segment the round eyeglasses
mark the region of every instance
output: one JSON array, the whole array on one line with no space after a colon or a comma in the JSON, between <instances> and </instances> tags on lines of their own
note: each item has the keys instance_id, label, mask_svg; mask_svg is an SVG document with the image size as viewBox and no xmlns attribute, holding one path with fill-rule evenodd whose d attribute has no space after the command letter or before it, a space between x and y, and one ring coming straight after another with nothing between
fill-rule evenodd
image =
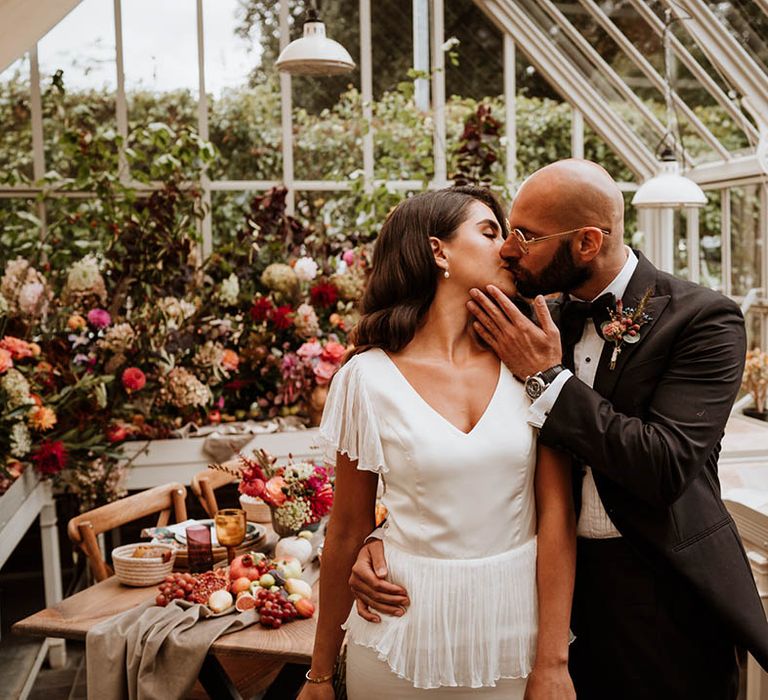
<instances>
[{"instance_id":1,"label":"round eyeglasses","mask_svg":"<svg viewBox=\"0 0 768 700\"><path fill-rule=\"evenodd\" d=\"M553 234L541 236L533 236L518 228L511 229L511 235L518 244L523 254L528 254L530 246L537 243L550 239L576 233L588 228L593 228L598 230L605 235L610 235L611 231L595 226L582 226L577 228Z\"/></svg>"}]
</instances>

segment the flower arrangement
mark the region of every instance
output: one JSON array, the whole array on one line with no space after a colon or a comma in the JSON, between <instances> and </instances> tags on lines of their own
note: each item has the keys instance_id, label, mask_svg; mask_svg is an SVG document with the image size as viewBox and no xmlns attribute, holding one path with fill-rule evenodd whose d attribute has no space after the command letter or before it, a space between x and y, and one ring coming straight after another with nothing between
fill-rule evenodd
<instances>
[{"instance_id":1,"label":"flower arrangement","mask_svg":"<svg viewBox=\"0 0 768 700\"><path fill-rule=\"evenodd\" d=\"M625 343L634 344L640 340L640 328L653 319L645 311L648 300L654 290L650 287L645 293L636 308L624 308L622 299L616 300L614 308L609 309L609 320L602 324L600 330L605 340L613 343L614 347L610 361L609 369L614 370L619 355Z\"/></svg>"},{"instance_id":2,"label":"flower arrangement","mask_svg":"<svg viewBox=\"0 0 768 700\"><path fill-rule=\"evenodd\" d=\"M742 382L742 389L747 391L752 395L756 409L760 413L764 413L766 409L766 400L768 397L768 353L762 351L758 349L754 349L747 352L745 365Z\"/></svg>"},{"instance_id":3,"label":"flower arrangement","mask_svg":"<svg viewBox=\"0 0 768 700\"><path fill-rule=\"evenodd\" d=\"M293 462L285 466L276 466L275 459L263 450L254 450L253 459L240 454L238 467L234 468L225 465L211 464L209 468L227 472L240 477L239 492L250 499L260 499L269 505L272 511L273 524L277 533L282 535L293 534L310 525L319 522L321 518L329 514L333 503L333 481L331 469L309 462Z\"/></svg>"}]
</instances>

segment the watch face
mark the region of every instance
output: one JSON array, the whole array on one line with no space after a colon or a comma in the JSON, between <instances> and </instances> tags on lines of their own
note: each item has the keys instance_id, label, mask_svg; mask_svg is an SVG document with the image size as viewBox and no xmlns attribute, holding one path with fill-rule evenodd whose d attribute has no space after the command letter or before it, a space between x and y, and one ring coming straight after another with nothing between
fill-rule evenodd
<instances>
[{"instance_id":1,"label":"watch face","mask_svg":"<svg viewBox=\"0 0 768 700\"><path fill-rule=\"evenodd\" d=\"M538 377L532 376L527 379L525 383L525 390L528 396L533 400L535 400L541 396L545 388L544 382Z\"/></svg>"}]
</instances>

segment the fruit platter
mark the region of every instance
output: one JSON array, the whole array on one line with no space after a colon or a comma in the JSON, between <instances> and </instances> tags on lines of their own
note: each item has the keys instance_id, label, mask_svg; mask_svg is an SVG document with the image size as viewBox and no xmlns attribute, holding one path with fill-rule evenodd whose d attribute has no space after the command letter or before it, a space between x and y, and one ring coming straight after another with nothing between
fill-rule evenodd
<instances>
[{"instance_id":1,"label":"fruit platter","mask_svg":"<svg viewBox=\"0 0 768 700\"><path fill-rule=\"evenodd\" d=\"M312 586L303 576L303 565L308 564L313 552L311 532L302 532L299 536L286 538L277 543L274 558L260 552L247 552L238 556L228 565L216 565L212 570L197 574L177 571L166 575L158 587L154 603L160 607L178 600L205 605L216 615L256 610L262 628L277 629L293 620L311 618L316 611L312 598Z\"/></svg>"}]
</instances>

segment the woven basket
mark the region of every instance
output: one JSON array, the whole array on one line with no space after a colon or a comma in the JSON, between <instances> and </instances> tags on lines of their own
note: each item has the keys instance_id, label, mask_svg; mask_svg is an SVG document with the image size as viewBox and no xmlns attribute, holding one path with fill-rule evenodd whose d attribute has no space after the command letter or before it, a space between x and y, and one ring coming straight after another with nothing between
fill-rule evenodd
<instances>
[{"instance_id":1,"label":"woven basket","mask_svg":"<svg viewBox=\"0 0 768 700\"><path fill-rule=\"evenodd\" d=\"M175 548L169 545L161 544L151 545L171 552L170 559L166 562L161 557L151 558L135 558L131 556L138 544L127 544L114 549L112 553L113 567L118 580L125 585L141 587L154 585L163 581L164 577L172 572L175 559Z\"/></svg>"},{"instance_id":2,"label":"woven basket","mask_svg":"<svg viewBox=\"0 0 768 700\"><path fill-rule=\"evenodd\" d=\"M242 508L245 512L247 521L259 523L267 523L271 522L271 513L270 508L263 500L254 498L249 496L240 495L239 500Z\"/></svg>"}]
</instances>

